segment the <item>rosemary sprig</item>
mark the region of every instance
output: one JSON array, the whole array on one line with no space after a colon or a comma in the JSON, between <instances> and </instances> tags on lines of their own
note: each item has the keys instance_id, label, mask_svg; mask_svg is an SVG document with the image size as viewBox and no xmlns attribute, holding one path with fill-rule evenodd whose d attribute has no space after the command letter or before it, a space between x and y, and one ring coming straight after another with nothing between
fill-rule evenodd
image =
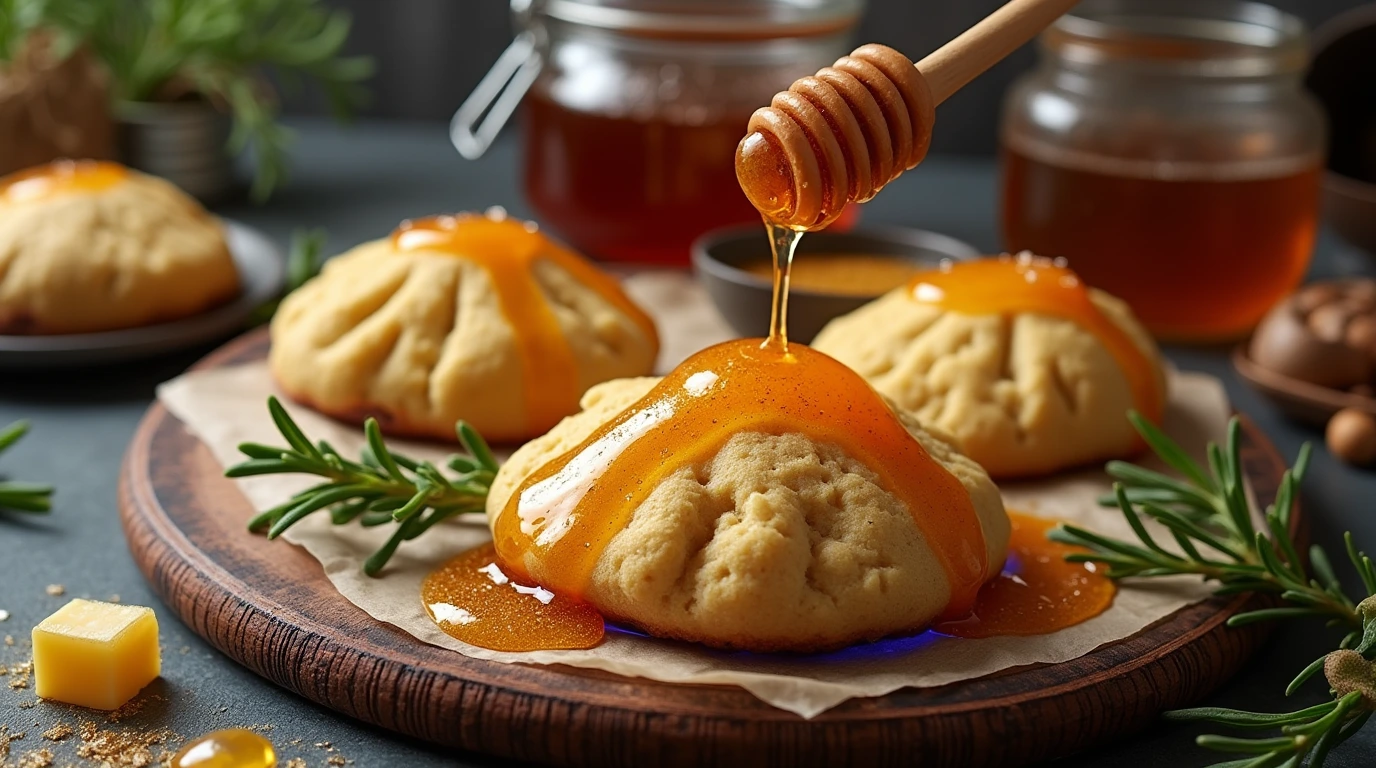
<instances>
[{"instance_id":1,"label":"rosemary sprig","mask_svg":"<svg viewBox=\"0 0 1376 768\"><path fill-rule=\"evenodd\" d=\"M1137 536L1136 543L1116 539L1064 524L1051 532L1051 539L1085 547L1089 552L1068 556L1068 560L1108 565L1107 575L1114 579L1196 575L1218 584L1215 595L1258 593L1276 596L1281 604L1231 616L1229 627L1282 618L1320 618L1345 631L1337 649L1304 667L1288 686L1287 696L1323 670L1333 697L1322 704L1285 713L1260 713L1218 708L1196 708L1166 713L1173 720L1205 721L1242 729L1279 729L1281 735L1257 738L1204 735L1196 741L1201 747L1245 757L1216 764L1213 768L1319 768L1333 748L1360 730L1376 707L1376 565L1357 548L1350 533L1345 534L1346 555L1360 577L1366 596L1356 603L1346 594L1323 548L1310 547L1307 565L1289 531L1295 501L1310 458L1310 445L1303 446L1293 468L1284 472L1275 500L1256 521L1246 494L1240 452L1240 422L1231 420L1225 446L1208 445L1206 470L1154 425L1134 413L1128 416L1151 449L1181 477L1175 477L1123 462L1110 462L1106 469L1115 482L1113 494L1102 502L1119 508ZM1144 525L1144 517L1164 526L1177 549L1166 549Z\"/></svg>"},{"instance_id":2,"label":"rosemary sprig","mask_svg":"<svg viewBox=\"0 0 1376 768\"><path fill-rule=\"evenodd\" d=\"M346 118L367 99L362 84L374 71L372 59L342 54L352 24L349 14L318 0L117 0L3 0L24 7L37 23L54 27L91 48L109 70L116 99L133 102L174 102L194 95L231 114L233 122L228 151L235 154L251 147L257 163L251 195L263 202L285 177L292 132L280 123L279 91L309 81L321 88L337 118Z\"/></svg>"},{"instance_id":3,"label":"rosemary sprig","mask_svg":"<svg viewBox=\"0 0 1376 768\"><path fill-rule=\"evenodd\" d=\"M51 486L13 481L0 481L0 509L32 513L45 513L51 510L51 497L53 490ZM28 432L29 424L21 419L0 430L0 454L12 446Z\"/></svg>"},{"instance_id":4,"label":"rosemary sprig","mask_svg":"<svg viewBox=\"0 0 1376 768\"><path fill-rule=\"evenodd\" d=\"M364 572L376 577L403 542L415 539L443 520L463 515L481 515L498 463L486 443L472 427L461 421L455 429L465 452L448 457L446 465L456 475L448 477L430 461L417 461L386 448L377 420L369 418L365 424L366 445L358 462L347 459L325 441L312 443L276 398L269 398L268 407L277 428L290 447L275 447L252 443L240 444L239 449L248 459L227 469L226 476L236 478L273 474L307 474L321 477L326 481L301 491L283 504L261 512L249 521L249 529L273 539L314 512L327 510L335 526L357 522L366 527L393 524L397 527L384 545L365 561Z\"/></svg>"}]
</instances>

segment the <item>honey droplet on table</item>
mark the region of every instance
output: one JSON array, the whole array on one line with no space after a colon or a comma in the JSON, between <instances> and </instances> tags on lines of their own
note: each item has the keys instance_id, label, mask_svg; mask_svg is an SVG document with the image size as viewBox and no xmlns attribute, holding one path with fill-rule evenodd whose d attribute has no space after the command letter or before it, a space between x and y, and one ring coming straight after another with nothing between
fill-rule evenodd
<instances>
[{"instance_id":1,"label":"honey droplet on table","mask_svg":"<svg viewBox=\"0 0 1376 768\"><path fill-rule=\"evenodd\" d=\"M209 733L188 743L177 752L170 763L171 768L275 768L277 760L273 745L263 736L245 729L228 729Z\"/></svg>"},{"instance_id":2,"label":"honey droplet on table","mask_svg":"<svg viewBox=\"0 0 1376 768\"><path fill-rule=\"evenodd\" d=\"M464 553L449 561L428 576L422 585L421 596L428 614L445 633L468 644L497 651L514 652L592 648L600 642L605 632L603 617L591 606L541 588L523 585L512 581L500 567L493 545L487 544Z\"/></svg>"},{"instance_id":3,"label":"honey droplet on table","mask_svg":"<svg viewBox=\"0 0 1376 768\"><path fill-rule=\"evenodd\" d=\"M1100 614L1112 604L1116 590L1114 582L1101 574L1096 564L1066 562L1065 556L1085 549L1048 540L1045 535L1058 521L1010 511L1012 526L1008 557L1003 572L980 590L973 611L966 617L937 624L933 629L939 633L966 638L980 638L1045 634L1079 624Z\"/></svg>"}]
</instances>

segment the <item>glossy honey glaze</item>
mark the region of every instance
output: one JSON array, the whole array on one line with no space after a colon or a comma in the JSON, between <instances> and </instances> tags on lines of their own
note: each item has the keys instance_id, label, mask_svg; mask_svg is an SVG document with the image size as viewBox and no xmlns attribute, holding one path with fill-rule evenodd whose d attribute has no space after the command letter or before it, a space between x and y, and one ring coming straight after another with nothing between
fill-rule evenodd
<instances>
[{"instance_id":1,"label":"glossy honey glaze","mask_svg":"<svg viewBox=\"0 0 1376 768\"><path fill-rule=\"evenodd\" d=\"M541 234L533 223L519 221L495 210L486 215L470 214L431 217L403 222L392 234L393 248L400 252L437 252L455 255L479 264L488 275L508 323L512 328L521 359L530 432L537 433L547 430L564 417L576 411L582 388L575 358L549 300L534 276L536 262L545 261L556 265L634 321L650 339L657 339L653 321L627 297L615 279Z\"/></svg>"},{"instance_id":2,"label":"glossy honey glaze","mask_svg":"<svg viewBox=\"0 0 1376 768\"><path fill-rule=\"evenodd\" d=\"M212 732L187 743L172 758L169 768L274 768L278 763L272 743L257 733L244 729L228 729Z\"/></svg>"},{"instance_id":3,"label":"glossy honey glaze","mask_svg":"<svg viewBox=\"0 0 1376 768\"><path fill-rule=\"evenodd\" d=\"M489 544L468 551L449 561L426 578L422 586L422 600L429 615L444 632L468 644L493 650L511 652L592 648L600 642L604 634L604 623L600 614L590 606L545 589L512 581L498 563L494 548Z\"/></svg>"},{"instance_id":4,"label":"glossy honey glaze","mask_svg":"<svg viewBox=\"0 0 1376 768\"><path fill-rule=\"evenodd\" d=\"M1112 604L1116 591L1115 583L1103 575L1097 564L1066 562L1065 555L1086 550L1048 540L1047 535L1057 521L1009 511L1012 526L1008 557L1001 573L982 588L972 611L967 616L939 623L932 628L939 633L968 638L1045 634L1079 624L1102 613Z\"/></svg>"},{"instance_id":5,"label":"glossy honey glaze","mask_svg":"<svg viewBox=\"0 0 1376 768\"><path fill-rule=\"evenodd\" d=\"M586 441L527 478L497 519L494 532L498 555L513 571L562 595L583 596L595 565L610 539L627 526L633 511L666 476L686 466L702 466L711 460L731 436L745 432L806 434L817 441L837 446L878 474L881 485L905 503L942 564L952 585L949 614L962 615L970 609L987 570L983 532L968 493L958 480L925 451L863 378L832 358L803 346L751 339L722 343L692 356L657 384L644 398L592 434Z\"/></svg>"},{"instance_id":6,"label":"glossy honey glaze","mask_svg":"<svg viewBox=\"0 0 1376 768\"><path fill-rule=\"evenodd\" d=\"M1114 358L1129 383L1136 410L1154 422L1159 422L1164 411L1164 396L1153 363L1136 342L1117 324L1103 314L1091 299L1087 288L1075 273L1060 263L1047 259L1021 255L946 263L940 269L921 272L910 282L910 295L913 300L963 314L984 315L1038 314L1069 320L1095 336Z\"/></svg>"},{"instance_id":7,"label":"glossy honey glaze","mask_svg":"<svg viewBox=\"0 0 1376 768\"><path fill-rule=\"evenodd\" d=\"M86 160L59 160L51 163L22 170L0 178L0 200L13 203L35 200L61 194L97 192L114 186L128 177L128 171L124 166L110 162Z\"/></svg>"}]
</instances>

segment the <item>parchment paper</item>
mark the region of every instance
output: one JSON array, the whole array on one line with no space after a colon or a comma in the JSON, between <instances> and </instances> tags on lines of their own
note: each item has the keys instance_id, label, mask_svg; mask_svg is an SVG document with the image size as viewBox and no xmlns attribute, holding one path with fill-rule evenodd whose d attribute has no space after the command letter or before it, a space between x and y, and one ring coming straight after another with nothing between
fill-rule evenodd
<instances>
[{"instance_id":1,"label":"parchment paper","mask_svg":"<svg viewBox=\"0 0 1376 768\"><path fill-rule=\"evenodd\" d=\"M420 640L474 657L512 663L563 664L670 682L738 685L769 704L810 718L850 698L876 696L904 687L936 686L1030 663L1056 663L1076 658L1107 642L1127 637L1179 608L1205 598L1210 591L1196 579L1179 578L1123 586L1109 611L1078 626L1042 636L967 640L930 634L855 647L824 655L765 655L719 652L688 644L610 630L600 646L584 651L501 653L466 645L441 632L426 615L418 596L423 576L456 553L483 543L490 538L485 524L455 523L402 546L381 578L365 577L360 564L385 540L388 530L329 525L326 515L315 515L291 529L284 538L313 554L342 595L374 617L397 626ZM158 398L227 465L241 460L235 446L243 441L282 444L263 403L275 390L264 362L186 375L161 386ZM666 369L697 349L732 336L694 280L679 272L641 273L627 279L628 291L656 316L664 341L660 367ZM1042 482L1003 486L1008 507L1070 521L1112 536L1131 538L1131 530L1118 512L1097 507L1096 498L1110 488L1103 473L1094 469ZM1173 373L1165 430L1193 452L1202 455L1206 440L1222 441L1230 410L1221 383L1209 376ZM355 455L363 443L362 432L295 405L287 406L309 436L327 440L347 455ZM257 509L272 507L313 481L304 477L268 476L240 480L240 488ZM388 441L413 457L439 459L449 452L441 446Z\"/></svg>"}]
</instances>

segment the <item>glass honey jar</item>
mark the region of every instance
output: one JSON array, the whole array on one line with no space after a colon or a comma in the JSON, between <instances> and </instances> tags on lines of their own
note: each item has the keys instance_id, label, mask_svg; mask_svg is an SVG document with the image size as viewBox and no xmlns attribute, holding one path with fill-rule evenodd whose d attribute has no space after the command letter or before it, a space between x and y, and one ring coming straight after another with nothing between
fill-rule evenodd
<instances>
[{"instance_id":1,"label":"glass honey jar","mask_svg":"<svg viewBox=\"0 0 1376 768\"><path fill-rule=\"evenodd\" d=\"M711 228L759 220L735 179L734 154L752 112L799 77L810 74L845 54L865 0L533 0L512 0L519 36L456 115L451 132L458 150L471 158L482 152L519 101L524 101L522 151L524 191L539 221L575 247L598 259L686 266L692 241Z\"/></svg>"},{"instance_id":2,"label":"glass honey jar","mask_svg":"<svg viewBox=\"0 0 1376 768\"><path fill-rule=\"evenodd\" d=\"M1006 100L1001 132L1003 237L1006 248L1065 258L1088 283L1125 299L1153 333L1166 341L1221 341L1245 335L1272 305L1300 283L1310 259L1317 229L1325 134L1322 112L1300 83L1308 57L1302 22L1267 5L1229 0L1088 0L1041 35L1041 65L1014 85Z\"/></svg>"}]
</instances>

